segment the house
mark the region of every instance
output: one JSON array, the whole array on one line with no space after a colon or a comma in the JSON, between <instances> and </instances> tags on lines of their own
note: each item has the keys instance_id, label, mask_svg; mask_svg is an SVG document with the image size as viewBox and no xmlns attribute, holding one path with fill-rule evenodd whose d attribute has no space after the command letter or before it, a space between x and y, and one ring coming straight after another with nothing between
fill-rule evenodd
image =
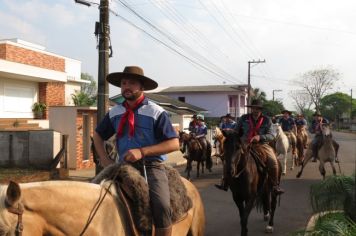
<instances>
[{"instance_id":1,"label":"house","mask_svg":"<svg viewBox=\"0 0 356 236\"><path fill-rule=\"evenodd\" d=\"M43 163L49 162L58 152L61 141L60 135L68 135L68 168L73 169L90 167L94 166L90 152L90 137L96 124L96 108L82 107L74 107L71 95L79 91L82 83L91 83L81 79L81 61L46 51L45 47L18 39L5 39L0 41L0 135L4 142L0 142L0 150L4 155L0 155L0 163L7 164L11 162L21 163L21 159L27 159L24 163L29 165L44 159ZM43 120L33 120L32 105L37 102L44 103L48 107ZM44 157L44 152L48 154Z\"/></svg>"},{"instance_id":2,"label":"house","mask_svg":"<svg viewBox=\"0 0 356 236\"><path fill-rule=\"evenodd\" d=\"M189 124L193 115L199 113L203 114L207 112L205 109L174 99L168 96L162 95L155 93L145 93L145 96L151 101L159 105L165 109L169 115L172 123L178 129L182 131L184 130L188 130ZM122 102L125 99L120 95L116 95L118 96L111 97L110 100L116 103Z\"/></svg>"},{"instance_id":3,"label":"house","mask_svg":"<svg viewBox=\"0 0 356 236\"><path fill-rule=\"evenodd\" d=\"M247 99L247 85L208 85L206 86L176 86L167 88L159 92L159 94L165 95L183 102L191 104L195 106L202 107L209 112L205 115L208 117L220 117L228 113L235 117L239 117L247 112L245 107Z\"/></svg>"},{"instance_id":4,"label":"house","mask_svg":"<svg viewBox=\"0 0 356 236\"><path fill-rule=\"evenodd\" d=\"M88 83L88 81L81 80L81 62L77 60L46 51L45 47L18 39L5 39L0 41L0 118L33 118L32 105L37 102L45 103L48 107L52 106L73 105L71 95L80 89L81 83Z\"/></svg>"}]
</instances>

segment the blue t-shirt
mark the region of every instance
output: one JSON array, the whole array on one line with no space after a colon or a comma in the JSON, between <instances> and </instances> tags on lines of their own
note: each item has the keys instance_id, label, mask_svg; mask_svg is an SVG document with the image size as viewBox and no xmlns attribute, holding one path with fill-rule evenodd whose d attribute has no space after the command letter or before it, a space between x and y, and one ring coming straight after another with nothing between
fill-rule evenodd
<instances>
[{"instance_id":1,"label":"blue t-shirt","mask_svg":"<svg viewBox=\"0 0 356 236\"><path fill-rule=\"evenodd\" d=\"M296 119L295 122L296 125L299 126L303 126L307 125L307 123L305 119Z\"/></svg>"},{"instance_id":2,"label":"blue t-shirt","mask_svg":"<svg viewBox=\"0 0 356 236\"><path fill-rule=\"evenodd\" d=\"M222 123L221 128L222 129L235 129L236 127L236 122L232 121L233 122L228 122Z\"/></svg>"},{"instance_id":3,"label":"blue t-shirt","mask_svg":"<svg viewBox=\"0 0 356 236\"><path fill-rule=\"evenodd\" d=\"M128 132L128 120L125 124L122 136L117 138L116 142L119 155L119 162L124 162L123 156L128 150L157 144L168 139L177 138L177 134L173 127L166 111L161 107L145 98L141 105L134 110L135 128L133 137L129 137ZM117 132L121 117L126 112L126 108L120 103L111 109L97 127L96 131L105 141ZM157 156L146 156L145 160L157 160L162 161L166 160L166 155L159 155Z\"/></svg>"},{"instance_id":4,"label":"blue t-shirt","mask_svg":"<svg viewBox=\"0 0 356 236\"><path fill-rule=\"evenodd\" d=\"M287 132L292 130L295 125L294 119L290 117L289 117L286 119L283 117L279 119L279 123L281 124L282 130Z\"/></svg>"}]
</instances>

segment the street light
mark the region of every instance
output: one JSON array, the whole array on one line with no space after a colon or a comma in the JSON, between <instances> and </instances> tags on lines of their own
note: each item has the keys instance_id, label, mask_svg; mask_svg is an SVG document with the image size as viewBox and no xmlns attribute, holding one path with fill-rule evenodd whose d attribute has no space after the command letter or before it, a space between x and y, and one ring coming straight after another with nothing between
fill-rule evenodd
<instances>
[{"instance_id":1,"label":"street light","mask_svg":"<svg viewBox=\"0 0 356 236\"><path fill-rule=\"evenodd\" d=\"M274 101L275 96L274 95L275 92L280 92L283 90L277 89L276 90L272 90L272 95L273 93L272 100Z\"/></svg>"}]
</instances>

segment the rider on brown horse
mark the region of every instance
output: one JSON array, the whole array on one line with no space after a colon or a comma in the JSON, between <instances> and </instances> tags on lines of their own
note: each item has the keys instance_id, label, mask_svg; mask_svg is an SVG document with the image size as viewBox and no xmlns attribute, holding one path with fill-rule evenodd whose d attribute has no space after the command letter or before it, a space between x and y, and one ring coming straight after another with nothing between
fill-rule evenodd
<instances>
[{"instance_id":1,"label":"rider on brown horse","mask_svg":"<svg viewBox=\"0 0 356 236\"><path fill-rule=\"evenodd\" d=\"M322 117L321 113L318 111L316 111L313 115L314 119L310 127L310 132L314 134L315 134L314 138L312 141L312 145L313 157L312 161L315 163L318 155L318 151L321 146L323 137L321 129L323 124L329 124L329 122L326 118ZM339 145L334 139L333 141L333 145L337 154L338 153ZM339 162L338 159L337 155L335 158L335 162Z\"/></svg>"},{"instance_id":2,"label":"rider on brown horse","mask_svg":"<svg viewBox=\"0 0 356 236\"><path fill-rule=\"evenodd\" d=\"M236 129L243 142L247 144L254 142L260 143L266 146L266 148L272 149L267 143L275 138L272 133L272 123L270 118L266 116L262 115L262 110L263 106L260 100L257 99L252 101L251 105L245 106L251 108L251 113L242 116L239 121ZM285 192L279 187L279 183L278 178L279 174L278 161L275 155L271 156L269 155L266 162L267 167L268 175L271 180L271 184L273 185L273 190L276 195L281 194ZM224 166L224 176L221 182L221 185L214 185L219 189L227 191L231 178L231 174L229 170Z\"/></svg>"},{"instance_id":3,"label":"rider on brown horse","mask_svg":"<svg viewBox=\"0 0 356 236\"><path fill-rule=\"evenodd\" d=\"M304 117L304 115L300 113L301 114L297 114L297 116L295 120L295 123L297 127L297 135L299 130L302 133L303 137L303 143L304 141L303 145L306 150L307 146L308 137L304 137L305 136L307 136L306 130L307 122Z\"/></svg>"}]
</instances>

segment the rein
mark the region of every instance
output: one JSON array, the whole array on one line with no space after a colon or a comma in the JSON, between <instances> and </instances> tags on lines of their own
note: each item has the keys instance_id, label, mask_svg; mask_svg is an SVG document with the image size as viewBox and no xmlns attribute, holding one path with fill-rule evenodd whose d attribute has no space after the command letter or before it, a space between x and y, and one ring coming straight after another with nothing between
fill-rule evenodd
<instances>
[{"instance_id":1,"label":"rein","mask_svg":"<svg viewBox=\"0 0 356 236\"><path fill-rule=\"evenodd\" d=\"M9 212L18 216L18 219L15 231L15 235L17 236L21 236L23 231L22 214L23 216L24 209L22 204L18 203L18 207L16 208L12 206L5 200L5 206Z\"/></svg>"},{"instance_id":2,"label":"rein","mask_svg":"<svg viewBox=\"0 0 356 236\"><path fill-rule=\"evenodd\" d=\"M110 192L109 190L114 182L115 181L111 181L108 187L109 188L106 188L102 186L100 190L100 195L96 203L95 203L93 208L90 213L88 217L88 219L81 233L80 232L80 236L84 235L85 232L88 228L90 224L94 218L100 206L104 200L108 192ZM114 176L113 174L113 176L112 180L116 179L116 176L117 178L119 172L117 170ZM102 192L104 188L105 190L105 192L103 196L102 197Z\"/></svg>"}]
</instances>

